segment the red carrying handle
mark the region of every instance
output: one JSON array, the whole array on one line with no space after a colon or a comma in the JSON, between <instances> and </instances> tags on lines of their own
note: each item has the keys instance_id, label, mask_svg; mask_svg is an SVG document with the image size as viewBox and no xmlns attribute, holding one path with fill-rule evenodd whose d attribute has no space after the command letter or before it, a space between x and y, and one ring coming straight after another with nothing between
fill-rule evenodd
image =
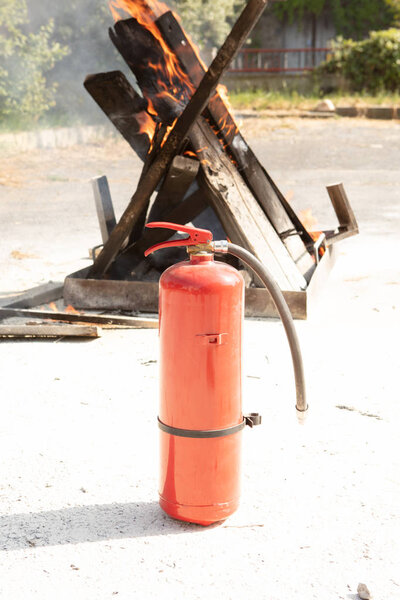
<instances>
[{"instance_id":1,"label":"red carrying handle","mask_svg":"<svg viewBox=\"0 0 400 600\"><path fill-rule=\"evenodd\" d=\"M166 222L153 222L146 224L146 227L153 228L159 228L170 229L175 231L189 234L187 237L176 240L168 241L157 244L147 249L144 253L146 257L154 251L170 247L183 246L191 246L201 244L207 244L211 242L213 238L212 233L208 230Z\"/></svg>"}]
</instances>

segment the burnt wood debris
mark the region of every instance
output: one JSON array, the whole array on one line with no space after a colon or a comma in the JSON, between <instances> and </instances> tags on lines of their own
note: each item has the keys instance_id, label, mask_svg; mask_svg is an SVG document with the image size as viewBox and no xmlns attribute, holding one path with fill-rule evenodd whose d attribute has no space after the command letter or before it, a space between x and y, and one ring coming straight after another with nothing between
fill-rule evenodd
<instances>
[{"instance_id":1,"label":"burnt wood debris","mask_svg":"<svg viewBox=\"0 0 400 600\"><path fill-rule=\"evenodd\" d=\"M269 270L282 290L294 318L305 318L308 310L308 295L312 296L325 278L334 258L332 244L358 232L358 226L342 184L329 185L327 189L339 222L337 229L320 232L318 240L306 230L286 199L241 134L230 111L219 81L262 13L269 0L249 0L227 38L207 70L192 43L171 11L155 14L145 0L131 0L131 6L140 6L138 17L118 20L109 32L111 40L136 78L136 90L120 70L88 75L83 83L89 94L142 161L143 166L136 190L120 220L116 222L107 177L92 178L92 184L103 244L91 250L93 265L67 277L64 284L51 282L10 298L0 299L0 319L41 319L30 326L13 323L4 326L0 336L15 337L98 335L98 331L87 325L112 328L157 328L157 319L82 312L78 314L38 310L34 308L63 297L65 302L81 308L100 310L124 310L133 313L157 311L158 280L162 271L172 263L185 258L184 249L176 248L144 257L146 248L171 238L171 230L145 228L147 222L164 221L210 229L215 239L228 239L253 253ZM246 285L246 316L277 316L274 304L259 280L244 269ZM321 243L326 247L327 261L312 277L323 251ZM237 258L222 257L227 261L239 267Z\"/></svg>"},{"instance_id":2,"label":"burnt wood debris","mask_svg":"<svg viewBox=\"0 0 400 600\"><path fill-rule=\"evenodd\" d=\"M207 71L192 43L171 11L158 15L142 0L139 9L146 12L145 18L119 19L109 31L111 40L134 75L140 94L120 71L88 75L84 83L87 91L143 162L143 169L136 190L120 220L103 238L103 246L86 276L91 281L102 278L131 281L155 281L164 267L176 260L177 253L166 251L163 258L156 255L145 259L143 253L148 246L169 239L171 231L145 228L145 223L154 220L185 224L191 222L200 227L211 229L215 237L226 237L250 251L268 268L282 290L295 292L306 290L317 263L314 241L266 170L261 164L241 134L217 84L261 14L268 0L250 0ZM247 274L247 283L257 286L260 282ZM343 227L342 238L347 234Z\"/></svg>"}]
</instances>

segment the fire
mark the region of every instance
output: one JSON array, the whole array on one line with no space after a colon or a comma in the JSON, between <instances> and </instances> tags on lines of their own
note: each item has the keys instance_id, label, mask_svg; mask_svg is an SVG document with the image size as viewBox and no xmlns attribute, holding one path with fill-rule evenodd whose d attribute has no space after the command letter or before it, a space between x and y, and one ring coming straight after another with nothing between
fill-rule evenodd
<instances>
[{"instance_id":1,"label":"fire","mask_svg":"<svg viewBox=\"0 0 400 600\"><path fill-rule=\"evenodd\" d=\"M154 71L154 77L157 82L157 86L160 91L153 100L164 101L168 104L179 104L177 115L188 102L195 91L195 86L190 79L187 73L183 70L175 53L171 50L157 27L156 20L170 9L167 4L157 0L109 0L109 6L114 19L118 21L130 15L153 36L161 48L163 55L163 60L156 64L149 61L146 66ZM141 133L147 134L150 141L150 151L152 151L157 124L161 120L152 101L148 99L147 112L143 112L140 118ZM214 129L219 141L224 149L230 144L238 129L231 115L221 118ZM226 87L218 84L217 91L210 100L210 105L222 101L228 113L231 113L231 108ZM185 32L187 38L204 71L208 70L201 58L197 47ZM168 126L160 146L164 144L176 120ZM179 17L174 13L174 17L179 21Z\"/></svg>"},{"instance_id":2,"label":"fire","mask_svg":"<svg viewBox=\"0 0 400 600\"><path fill-rule=\"evenodd\" d=\"M68 305L65 309L65 312L71 314L81 314L80 312L75 309L72 305Z\"/></svg>"},{"instance_id":3,"label":"fire","mask_svg":"<svg viewBox=\"0 0 400 600\"><path fill-rule=\"evenodd\" d=\"M66 306L63 312L71 314L81 314L79 311L75 309L72 305L67 305L69 306ZM59 312L59 310L55 302L51 302L47 305L47 310L51 310L51 311L55 312ZM46 310L46 309L42 309L45 310Z\"/></svg>"},{"instance_id":4,"label":"fire","mask_svg":"<svg viewBox=\"0 0 400 600\"><path fill-rule=\"evenodd\" d=\"M160 45L163 53L164 61L158 64L149 63L148 66L155 70L155 77L161 90L159 97L168 99L173 102L186 104L195 90L187 75L182 69L175 54L171 51L157 27L155 20L170 9L167 5L156 0L110 0L109 6L113 16L116 21L124 17L121 11L127 13L150 32Z\"/></svg>"},{"instance_id":5,"label":"fire","mask_svg":"<svg viewBox=\"0 0 400 600\"><path fill-rule=\"evenodd\" d=\"M109 5L112 14L115 21L120 20L124 16L118 11L123 11L138 19L140 18L140 23L145 25L147 24L151 27L155 19L159 18L161 15L170 10L166 4L157 0L110 0Z\"/></svg>"},{"instance_id":6,"label":"fire","mask_svg":"<svg viewBox=\"0 0 400 600\"><path fill-rule=\"evenodd\" d=\"M138 122L140 126L140 133L147 134L150 140L152 140L155 132L156 124L150 115L155 113L154 109L149 101L148 112L138 113L137 118Z\"/></svg>"}]
</instances>

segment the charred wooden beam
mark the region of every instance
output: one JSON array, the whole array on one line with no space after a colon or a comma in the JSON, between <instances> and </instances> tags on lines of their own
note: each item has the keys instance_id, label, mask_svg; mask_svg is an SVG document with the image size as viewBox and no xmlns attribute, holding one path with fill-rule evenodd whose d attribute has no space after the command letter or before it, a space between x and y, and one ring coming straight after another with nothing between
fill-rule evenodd
<instances>
[{"instance_id":1,"label":"charred wooden beam","mask_svg":"<svg viewBox=\"0 0 400 600\"><path fill-rule=\"evenodd\" d=\"M135 193L131 201L101 252L90 270L90 277L101 276L106 272L118 253L124 240L130 233L143 209L160 181L173 158L177 153L190 129L207 104L220 79L263 11L268 0L249 0L223 45L220 49L198 87L183 112L173 126L165 143Z\"/></svg>"},{"instance_id":2,"label":"charred wooden beam","mask_svg":"<svg viewBox=\"0 0 400 600\"><path fill-rule=\"evenodd\" d=\"M315 266L305 244L312 244L312 239L298 219L289 215L286 209L287 202L282 203L282 197L269 175L259 161L241 134L232 116L217 91L208 104L206 116L211 122L222 139L222 143L236 164L239 171L283 242L302 274L306 273ZM185 33L171 11L163 14L156 22L160 32L170 48L176 55L183 69L195 87L199 84L205 72L205 68Z\"/></svg>"},{"instance_id":3,"label":"charred wooden beam","mask_svg":"<svg viewBox=\"0 0 400 600\"><path fill-rule=\"evenodd\" d=\"M192 129L190 137L194 146L199 148L198 153L201 164L201 174L200 181L204 188L208 189L212 192L208 196L229 238L234 242L244 247L254 254L269 270L280 287L286 290L300 290L306 288L306 282L293 261L278 235L240 175L217 141L209 124L201 117Z\"/></svg>"},{"instance_id":4,"label":"charred wooden beam","mask_svg":"<svg viewBox=\"0 0 400 600\"><path fill-rule=\"evenodd\" d=\"M141 159L144 160L150 147L149 136L143 131L152 119L147 112L147 101L138 94L120 71L111 71L113 72L101 73L87 76L84 83L86 90Z\"/></svg>"},{"instance_id":5,"label":"charred wooden beam","mask_svg":"<svg viewBox=\"0 0 400 600\"><path fill-rule=\"evenodd\" d=\"M145 229L142 236L131 246L125 250L118 258L118 265L121 269L122 262L126 263L122 269L129 277L129 272L133 270L140 262L144 260L144 251L153 245L168 240L171 236L171 231L164 229ZM207 204L205 200L205 194L203 190L197 190L171 209L166 210L165 212L161 213L158 219L183 225L194 219L207 208Z\"/></svg>"},{"instance_id":6,"label":"charred wooden beam","mask_svg":"<svg viewBox=\"0 0 400 600\"><path fill-rule=\"evenodd\" d=\"M149 221L154 220L158 220L170 210L179 205L189 188L196 178L200 165L199 161L183 156L178 155L174 157L160 190L152 206L148 217ZM195 214L188 218L190 219L194 218Z\"/></svg>"},{"instance_id":7,"label":"charred wooden beam","mask_svg":"<svg viewBox=\"0 0 400 600\"><path fill-rule=\"evenodd\" d=\"M129 18L115 23L114 29L110 28L109 33L111 40L132 71L144 96L151 100L159 118L164 123L171 124L182 112L194 90L184 85L184 79L175 74L169 72L164 50L154 35L134 18ZM160 95L160 85L164 87Z\"/></svg>"},{"instance_id":8,"label":"charred wooden beam","mask_svg":"<svg viewBox=\"0 0 400 600\"><path fill-rule=\"evenodd\" d=\"M275 227L279 224L278 233L284 232L287 236L284 241L286 248L280 248L281 245L272 232L269 222L265 222L264 229L273 240L277 261L289 268L289 279L293 284L297 281L295 289L301 289L306 285L303 275L314 268L314 262L300 238L271 185L263 168L243 139L236 134L236 125L220 97L216 94L208 105L208 111L213 114L212 119L215 123L225 122L227 126L218 128L225 132L229 129L235 134L230 141L235 143L238 149L237 158L231 155L239 169L246 182ZM146 61L141 61L140 57L146 54L138 49L143 45L151 46L151 63L159 65L163 65L164 57L161 46L155 37L148 31L143 29L134 18L115 24L119 35L114 38L124 56L138 80L145 86L143 90L149 97L156 110L162 112L164 118L170 122L175 117L177 108L181 109L181 105L172 100L169 94L165 95L169 76L164 66L158 68L157 77L153 68L149 71ZM194 71L192 86L197 85L205 71L200 62L180 28L178 34L172 35L168 26L175 21L165 20L158 19L163 26L162 33L166 32L167 42L173 39L172 48L180 59L181 47L186 61L182 64L182 69ZM184 99L187 92L187 75L181 80L174 83L181 86L180 95ZM214 201L212 197L214 193L212 186L205 185L202 190L208 197L211 205ZM190 133L189 138L195 150L200 150L205 144L197 144ZM237 179L234 166L226 164L225 168L231 171L231 180ZM288 286L286 279L282 275L282 270L278 269L276 273L279 280ZM291 255L296 265L289 265L287 250L291 251ZM209 126L202 121L199 128L206 128L205 134L209 133ZM219 145L213 140L208 137L208 144ZM248 192L240 185L243 194L249 198ZM227 235L231 238L231 231L225 228ZM132 48L129 43L132 39L136 40ZM266 220L260 215L262 224ZM254 206L253 212L259 208ZM227 140L222 140L225 146ZM248 184L250 179L253 185ZM274 257L269 260L274 262Z\"/></svg>"}]
</instances>

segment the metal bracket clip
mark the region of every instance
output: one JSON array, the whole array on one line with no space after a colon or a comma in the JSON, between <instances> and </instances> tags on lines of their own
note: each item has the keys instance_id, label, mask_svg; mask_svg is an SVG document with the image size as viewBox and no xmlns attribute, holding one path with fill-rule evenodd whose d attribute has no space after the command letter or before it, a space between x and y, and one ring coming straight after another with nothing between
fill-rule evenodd
<instances>
[{"instance_id":1,"label":"metal bracket clip","mask_svg":"<svg viewBox=\"0 0 400 600\"><path fill-rule=\"evenodd\" d=\"M253 427L261 424L262 420L262 416L258 413L250 413L244 416L246 423L250 428L254 428Z\"/></svg>"}]
</instances>

